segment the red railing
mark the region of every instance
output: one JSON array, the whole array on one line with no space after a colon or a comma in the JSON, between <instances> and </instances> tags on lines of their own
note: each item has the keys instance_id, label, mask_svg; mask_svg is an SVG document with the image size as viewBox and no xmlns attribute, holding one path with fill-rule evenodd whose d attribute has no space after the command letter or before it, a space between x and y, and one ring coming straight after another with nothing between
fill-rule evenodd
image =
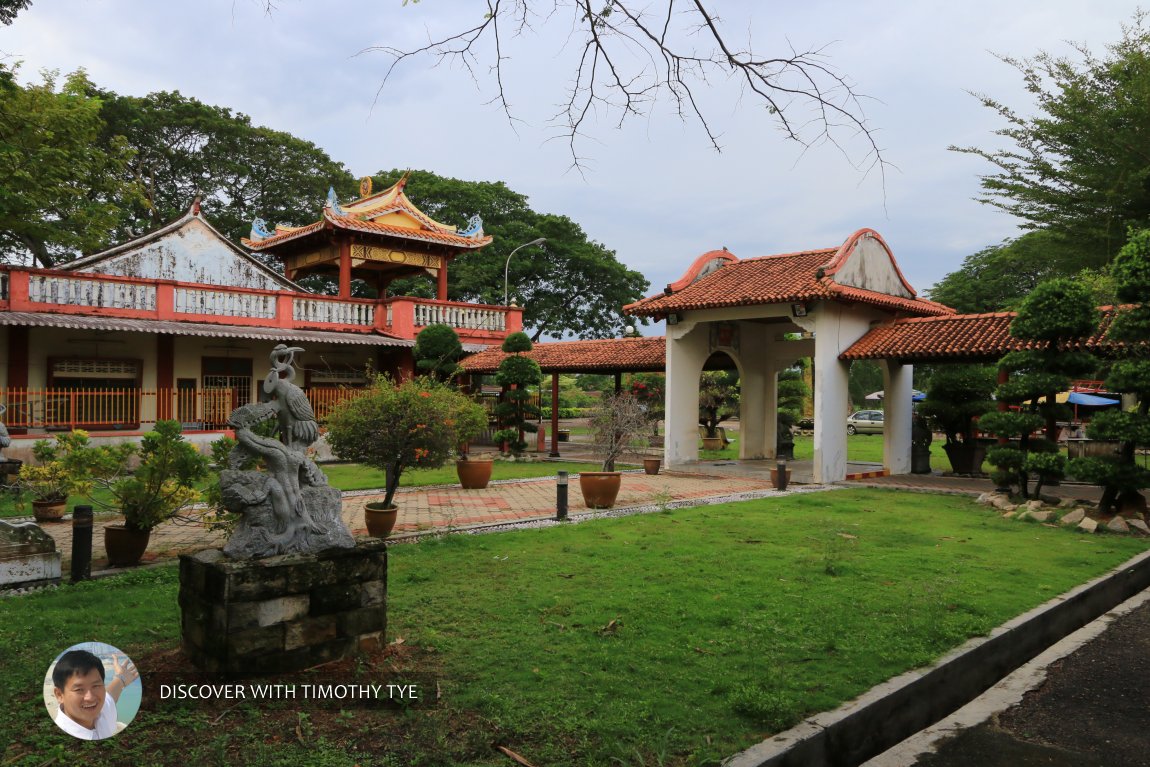
<instances>
[{"instance_id":1,"label":"red railing","mask_svg":"<svg viewBox=\"0 0 1150 767\"><path fill-rule=\"evenodd\" d=\"M312 329L364 333L383 332L410 339L427 324L447 324L455 328L462 339L480 342L500 340L511 332L522 330L522 308L399 297L375 300L148 279L88 273L0 266L0 310L217 324L246 325L286 329Z\"/></svg>"},{"instance_id":2,"label":"red railing","mask_svg":"<svg viewBox=\"0 0 1150 767\"><path fill-rule=\"evenodd\" d=\"M0 387L0 402L8 407L0 419L10 430L58 430L85 429L91 431L114 431L147 428L158 420L173 419L180 421L186 430L218 430L226 428L227 418L234 408L252 401L253 392L249 389L215 388L151 390L136 388L95 388L57 389ZM334 387L313 387L305 390L319 422L323 423L334 406L359 394L363 389Z\"/></svg>"}]
</instances>

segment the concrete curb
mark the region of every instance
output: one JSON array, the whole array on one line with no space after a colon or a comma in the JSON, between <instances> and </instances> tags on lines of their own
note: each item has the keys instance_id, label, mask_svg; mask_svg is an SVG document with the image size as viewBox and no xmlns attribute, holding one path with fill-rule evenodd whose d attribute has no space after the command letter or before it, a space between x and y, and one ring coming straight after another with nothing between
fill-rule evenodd
<instances>
[{"instance_id":1,"label":"concrete curb","mask_svg":"<svg viewBox=\"0 0 1150 767\"><path fill-rule=\"evenodd\" d=\"M927 668L911 671L885 682L835 710L819 714L724 761L725 767L854 767L883 752L970 702L1004 677L1068 635L1150 586L1150 552L1144 552L1114 570L1051 600L998 627L989 636L973 639Z\"/></svg>"}]
</instances>

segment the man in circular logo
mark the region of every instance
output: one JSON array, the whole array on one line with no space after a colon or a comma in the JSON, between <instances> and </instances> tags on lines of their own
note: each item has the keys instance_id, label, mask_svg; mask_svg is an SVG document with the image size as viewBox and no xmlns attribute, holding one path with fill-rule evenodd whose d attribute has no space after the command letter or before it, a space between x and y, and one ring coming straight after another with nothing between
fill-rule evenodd
<instances>
[{"instance_id":1,"label":"man in circular logo","mask_svg":"<svg viewBox=\"0 0 1150 767\"><path fill-rule=\"evenodd\" d=\"M101 740L119 732L117 704L123 690L137 680L139 675L131 661L113 654L111 660L113 671L112 679L108 681L104 663L96 654L84 649L70 649L59 657L51 671L53 691L58 708L54 720L59 727L76 738L87 740Z\"/></svg>"}]
</instances>

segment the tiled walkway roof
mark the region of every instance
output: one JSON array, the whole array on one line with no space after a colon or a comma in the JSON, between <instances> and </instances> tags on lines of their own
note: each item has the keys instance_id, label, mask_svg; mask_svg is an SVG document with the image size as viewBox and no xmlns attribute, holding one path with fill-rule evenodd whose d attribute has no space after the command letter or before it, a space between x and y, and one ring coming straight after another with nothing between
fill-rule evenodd
<instances>
[{"instance_id":1,"label":"tiled walkway roof","mask_svg":"<svg viewBox=\"0 0 1150 767\"><path fill-rule=\"evenodd\" d=\"M1010 324L1016 315L1013 311L996 313L901 319L875 327L839 356L844 360L869 359L893 359L923 361L970 360L995 360L1010 351L1032 348L1030 344L1010 336ZM1114 314L1114 307L1103 307L1098 332L1076 347L1089 350L1102 349L1112 346L1105 338Z\"/></svg>"},{"instance_id":2,"label":"tiled walkway roof","mask_svg":"<svg viewBox=\"0 0 1150 767\"><path fill-rule=\"evenodd\" d=\"M663 317L670 313L690 310L825 300L873 305L889 310L917 315L937 315L952 314L953 310L941 304L921 298L905 298L840 284L820 274L833 260L839 249L829 248L734 261L727 264L674 293L651 296L624 307L624 311L634 315Z\"/></svg>"},{"instance_id":3,"label":"tiled walkway roof","mask_svg":"<svg viewBox=\"0 0 1150 767\"><path fill-rule=\"evenodd\" d=\"M537 361L544 372L560 372L564 373L593 372L601 373L618 371L627 372L663 371L665 367L665 338L661 337L630 338L539 343L526 355ZM493 373L507 355L497 346L462 360L461 365L468 373Z\"/></svg>"}]
</instances>

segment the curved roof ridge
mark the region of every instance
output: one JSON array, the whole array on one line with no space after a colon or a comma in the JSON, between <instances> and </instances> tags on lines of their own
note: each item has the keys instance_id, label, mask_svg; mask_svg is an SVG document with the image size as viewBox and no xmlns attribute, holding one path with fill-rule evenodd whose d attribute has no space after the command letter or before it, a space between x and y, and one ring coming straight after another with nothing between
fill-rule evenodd
<instances>
[{"instance_id":1,"label":"curved roof ridge","mask_svg":"<svg viewBox=\"0 0 1150 767\"><path fill-rule=\"evenodd\" d=\"M917 299L917 292L906 279L897 263L892 250L880 233L870 227L863 227L851 234L837 250L833 258L823 268L824 274L831 277L846 264L859 241L865 238L875 239L886 253L898 278L911 297Z\"/></svg>"}]
</instances>

